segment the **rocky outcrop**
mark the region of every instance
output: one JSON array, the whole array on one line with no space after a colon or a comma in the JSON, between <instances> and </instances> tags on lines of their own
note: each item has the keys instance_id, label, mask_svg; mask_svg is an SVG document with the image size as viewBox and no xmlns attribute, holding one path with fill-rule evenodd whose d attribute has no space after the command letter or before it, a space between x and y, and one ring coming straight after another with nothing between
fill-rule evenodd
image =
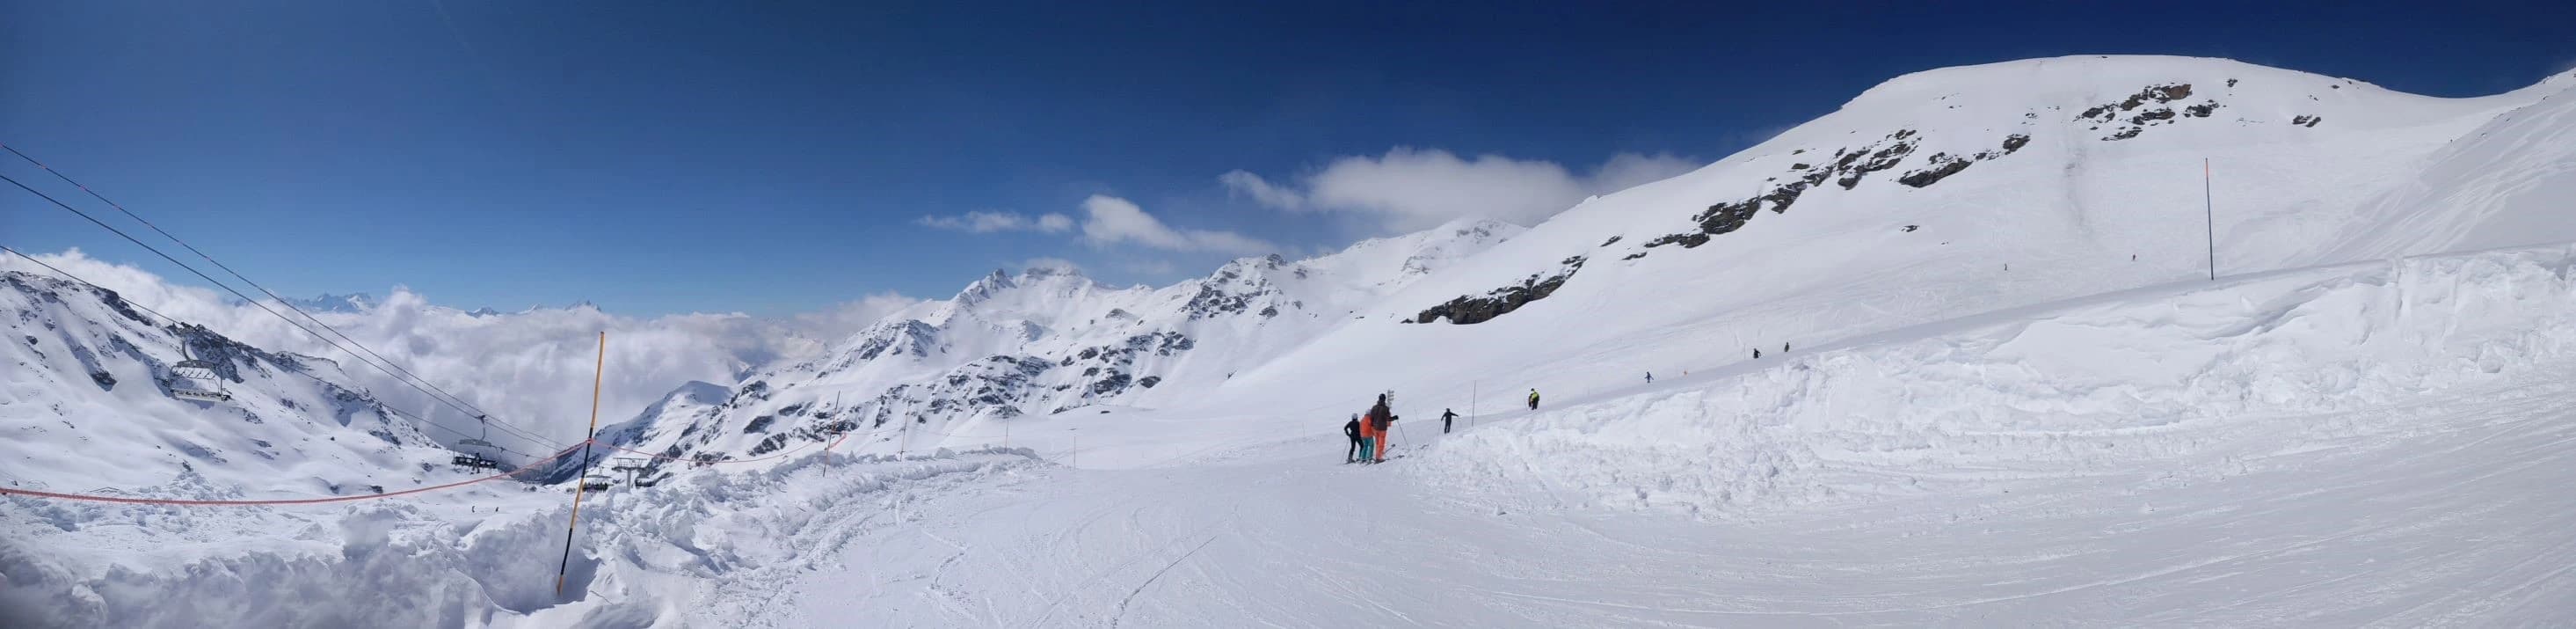
<instances>
[{"instance_id":1,"label":"rocky outcrop","mask_svg":"<svg viewBox=\"0 0 2576 629\"><path fill-rule=\"evenodd\" d=\"M2083 111L2076 117L2075 121L2094 123L2087 130L2102 131L2109 127L2108 134L2099 139L2106 141L2119 141L2138 137L2149 127L2176 123L2181 118L2210 118L2222 105L2214 99L2177 108L2169 105L2190 98L2194 93L2191 85L2186 83L2147 86L2115 103L2098 104Z\"/></svg>"},{"instance_id":2,"label":"rocky outcrop","mask_svg":"<svg viewBox=\"0 0 2576 629\"><path fill-rule=\"evenodd\" d=\"M1576 256L1561 261L1560 268L1552 273L1533 274L1519 284L1496 289L1480 296L1463 296L1422 311L1405 323L1426 323L1444 319L1453 324L1472 324L1488 321L1552 294L1576 273L1586 261L1586 257Z\"/></svg>"}]
</instances>

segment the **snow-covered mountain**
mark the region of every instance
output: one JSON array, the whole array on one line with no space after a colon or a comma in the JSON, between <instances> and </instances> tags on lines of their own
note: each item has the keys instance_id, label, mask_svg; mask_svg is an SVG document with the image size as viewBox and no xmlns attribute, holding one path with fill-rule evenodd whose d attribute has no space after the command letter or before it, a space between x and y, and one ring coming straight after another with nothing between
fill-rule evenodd
<instances>
[{"instance_id":1,"label":"snow-covered mountain","mask_svg":"<svg viewBox=\"0 0 2576 629\"><path fill-rule=\"evenodd\" d=\"M1241 259L1204 278L1161 289L1105 289L1075 274L1044 270L983 277L952 298L890 317L816 360L770 369L733 384L725 403L638 419L623 434L666 455L735 459L909 418L920 425L889 448L1000 442L1001 421L1100 404L1235 414L1253 408L1323 424L1376 391L1395 389L1437 406L1497 408L1517 403L1529 388L1577 394L1630 385L1647 372L1680 373L1752 360L1753 350L1818 346L1928 322L2206 276L2212 258L2222 274L2576 238L2576 225L2554 210L2576 142L2548 142L2576 129L2576 78L2562 76L2500 96L2448 100L2396 93L2366 83L2215 59L2082 56L1942 69L1893 78L1827 115L1693 173L1592 199L1530 230L1463 224L1361 245L1317 260Z\"/></svg>"},{"instance_id":2,"label":"snow-covered mountain","mask_svg":"<svg viewBox=\"0 0 2576 629\"><path fill-rule=\"evenodd\" d=\"M1821 346L1905 326L2207 276L2212 232L2219 275L2389 257L2576 240L2576 225L2564 211L2576 142L2561 142L2576 124L2576 78L2563 74L2526 89L2483 98L2443 99L2395 93L2366 83L2215 59L2085 56L1941 69L1899 77L1865 92L1836 111L1698 171L1590 200L1513 239L1400 289L1362 312L1372 323L1338 329L1235 379L1228 407L1301 408L1319 391L1350 400L1383 388L1435 393L1439 403L1468 407L1469 380L1483 380L1483 409L1515 404L1529 388L1571 393L1630 387L1647 372L1678 373L1752 360L1752 351ZM1434 355L1441 366L1348 378L1350 364L1421 364Z\"/></svg>"},{"instance_id":3,"label":"snow-covered mountain","mask_svg":"<svg viewBox=\"0 0 2576 629\"><path fill-rule=\"evenodd\" d=\"M0 425L11 436L0 445L0 471L14 487L46 491L98 492L180 499L341 495L411 487L465 476L449 466L454 454L430 438L417 423L390 413L327 359L257 349L194 325L167 323L134 307L115 293L53 277L0 271L0 312L10 313L0 359L10 365L0 393ZM187 359L209 362L212 379L191 379L173 368ZM231 399L218 401L174 395L173 390L217 390Z\"/></svg>"},{"instance_id":4,"label":"snow-covered mountain","mask_svg":"<svg viewBox=\"0 0 2576 629\"><path fill-rule=\"evenodd\" d=\"M566 529L566 497L489 484L345 514L62 509L14 498L3 522L36 549L111 541L108 552L33 551L0 542L0 600L42 603L34 625L342 624L561 625L795 624L871 618L897 624L1150 625L1446 623L1473 626L1760 623L2301 625L2566 623L2568 544L2572 459L2569 312L2576 266L2576 74L2488 98L2425 99L2357 82L2214 59L2069 56L1937 70L1891 79L1827 115L1693 173L1592 199L1532 228L1465 222L1301 261L1250 257L1176 286L1114 288L1061 269L1000 273L730 382L690 381L598 438L680 460L771 460L721 468L652 463L655 487L598 493L578 525L565 594L523 559L552 553ZM296 388L295 372L341 382L319 359L261 352L130 313L115 296L12 273L0 302L15 318L6 406L12 480L190 496L329 493L385 476L427 485L445 455L379 412L338 413L336 385ZM1387 389L1397 392L1397 465L1336 467L1341 419ZM154 389L183 343L230 366L239 407L199 407ZM234 604L240 592L347 591L358 578L389 596L261 607ZM198 545L180 553L122 535L176 530ZM1439 435L1429 420L1447 406L1470 416L1464 434ZM1004 443L1020 447L955 456L925 451ZM1184 474L1113 469L1197 464Z\"/></svg>"},{"instance_id":5,"label":"snow-covered mountain","mask_svg":"<svg viewBox=\"0 0 2576 629\"><path fill-rule=\"evenodd\" d=\"M945 436L968 432L1001 433L989 423L1101 404L1160 406L1184 402L1327 331L1360 321L1359 309L1520 233L1520 227L1489 221L1461 221L1423 232L1357 243L1340 252L1293 262L1276 255L1235 260L1210 275L1161 288L1102 286L1075 271L1034 267L1016 275L997 271L970 284L950 299L923 303L843 340L823 357L760 371L715 395L706 383L692 383L632 421L603 431L603 440L676 457L715 460L762 456L797 444L823 441L840 431L877 429L908 420L917 425L905 434L881 435L871 444L885 450L942 444Z\"/></svg>"}]
</instances>

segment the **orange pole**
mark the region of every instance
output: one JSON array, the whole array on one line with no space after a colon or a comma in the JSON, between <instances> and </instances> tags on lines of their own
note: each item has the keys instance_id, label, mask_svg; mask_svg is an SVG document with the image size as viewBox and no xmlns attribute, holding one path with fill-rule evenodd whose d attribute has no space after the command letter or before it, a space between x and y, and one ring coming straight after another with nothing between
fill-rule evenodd
<instances>
[{"instance_id":1,"label":"orange pole","mask_svg":"<svg viewBox=\"0 0 2576 629\"><path fill-rule=\"evenodd\" d=\"M559 568L556 592L560 599L565 581L574 534L577 529L578 514L586 486L585 476L590 460L590 447L595 441L601 387L604 377L605 335L603 330L599 335L600 343L594 381L594 395L587 437L582 445L584 452L583 465L577 469L575 498L569 519L564 553Z\"/></svg>"}]
</instances>

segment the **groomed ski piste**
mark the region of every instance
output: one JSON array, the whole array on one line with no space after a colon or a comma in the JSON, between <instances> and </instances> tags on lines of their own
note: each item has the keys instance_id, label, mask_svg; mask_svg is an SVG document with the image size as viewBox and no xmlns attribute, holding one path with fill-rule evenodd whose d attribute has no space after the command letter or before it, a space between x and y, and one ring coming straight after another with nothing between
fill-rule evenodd
<instances>
[{"instance_id":1,"label":"groomed ski piste","mask_svg":"<svg viewBox=\"0 0 2576 629\"><path fill-rule=\"evenodd\" d=\"M2576 144L2568 76L2490 99L2414 99L2353 83L2213 60L2066 58L1937 71L1895 80L1826 119L1693 174L1598 199L1499 243L1462 248L1427 271L1352 280L1341 321L1299 323L1290 342L1238 329L1176 359L1168 388L1041 413L870 424L723 464L675 469L657 485L592 493L582 508L562 596L555 580L571 510L568 486L501 482L350 505L207 508L8 498L0 510L0 599L12 626L800 627L805 626L2549 626L2576 623L2576 416ZM1924 85L1983 86L2037 76L2099 80L2068 102L2119 101L2138 86L2311 80L2356 101L2326 119L2388 125L2319 140L2213 135L2144 148L2041 128L2016 156L1987 158L1933 186L1824 188L1697 247L1639 245L1697 224L1644 208L1730 201L1787 167L1751 167L1857 128L1864 143L1913 127L1930 143L1967 125L1852 118ZM308 496L316 489L254 480L300 474L351 484L408 470L443 453L408 431L371 447L337 446L370 426L346 421L301 429L316 464L192 465L193 481L155 484L134 470L33 471L19 460L84 444L47 431L6 450L13 479L59 474L53 491L153 486L134 495L186 498ZM780 399L744 402L741 387L687 386L624 425L620 445L651 452L732 446L749 421L829 398L832 386L788 387L792 366L753 375ZM48 338L17 349L52 376L9 378L7 426L26 435L37 406L86 403L164 418L153 440L237 431L129 387L100 393ZM2206 152L2279 176L2216 184L2218 199L2265 195L2275 212L2217 218L2219 278L2199 277L2198 225L2140 208L2198 203L2199 178L2149 185L2132 174L2144 165L2196 175ZM1483 293L1598 248L1560 291L1479 324L1395 323L1450 298ZM1389 389L1400 415L1387 464L1345 465L1340 423ZM119 319L111 309L70 297L18 306L58 321ZM174 358L148 325L117 324L147 362ZM257 408L312 396L275 385L241 394ZM2007 121L2065 105L2045 99L1993 115ZM1032 294L1083 295L1086 288L1019 280ZM2146 123L2140 143L2197 128ZM2293 105L2247 97L2216 111ZM1442 408L1468 415L1442 435ZM2095 66L2033 74L2044 62Z\"/></svg>"}]
</instances>

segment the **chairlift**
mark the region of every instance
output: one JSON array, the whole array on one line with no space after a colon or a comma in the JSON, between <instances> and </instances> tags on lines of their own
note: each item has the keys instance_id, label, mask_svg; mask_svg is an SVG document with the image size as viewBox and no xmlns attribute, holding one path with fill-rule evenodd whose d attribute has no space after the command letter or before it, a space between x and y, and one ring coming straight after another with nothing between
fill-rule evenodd
<instances>
[{"instance_id":1,"label":"chairlift","mask_svg":"<svg viewBox=\"0 0 2576 629\"><path fill-rule=\"evenodd\" d=\"M498 450L497 446L483 438L465 438L458 441L460 447L482 448L485 452L466 451L453 457L453 464L470 469L497 469L499 462L485 455ZM488 423L484 423L481 436L488 437ZM483 416L478 415L478 423L487 419Z\"/></svg>"},{"instance_id":2,"label":"chairlift","mask_svg":"<svg viewBox=\"0 0 2576 629\"><path fill-rule=\"evenodd\" d=\"M183 344L183 360L170 367L172 377L168 382L170 394L176 397L189 400L216 403L228 402L233 398L226 389L212 362L194 359Z\"/></svg>"},{"instance_id":3,"label":"chairlift","mask_svg":"<svg viewBox=\"0 0 2576 629\"><path fill-rule=\"evenodd\" d=\"M581 484L582 489L589 491L603 491L609 489L613 483L609 477L597 474L587 474L582 477Z\"/></svg>"}]
</instances>

